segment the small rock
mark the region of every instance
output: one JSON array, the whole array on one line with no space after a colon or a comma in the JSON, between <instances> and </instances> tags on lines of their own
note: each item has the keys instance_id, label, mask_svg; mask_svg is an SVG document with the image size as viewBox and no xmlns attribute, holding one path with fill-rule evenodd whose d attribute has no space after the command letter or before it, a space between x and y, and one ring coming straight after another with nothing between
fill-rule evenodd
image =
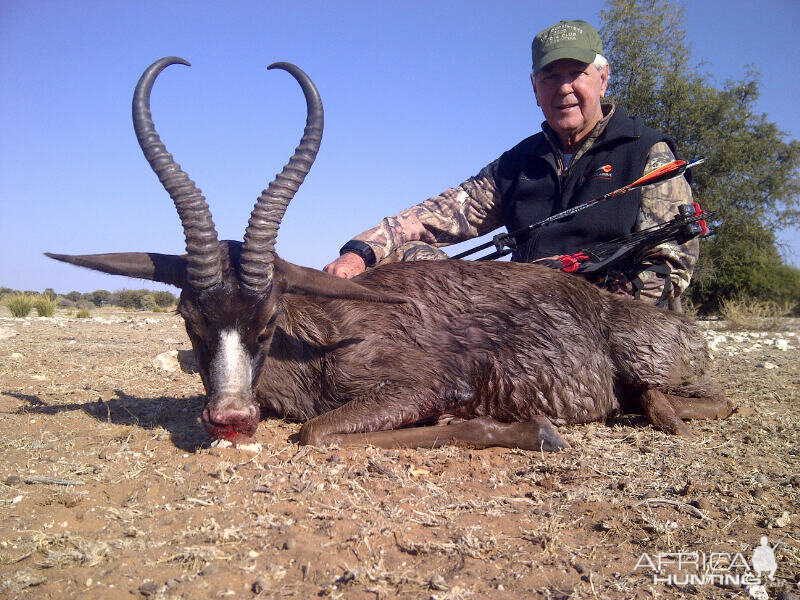
<instances>
[{"instance_id":1,"label":"small rock","mask_svg":"<svg viewBox=\"0 0 800 600\"><path fill-rule=\"evenodd\" d=\"M201 571L200 571L199 575L204 576L214 575L218 573L221 567L216 563L210 563Z\"/></svg>"},{"instance_id":2,"label":"small rock","mask_svg":"<svg viewBox=\"0 0 800 600\"><path fill-rule=\"evenodd\" d=\"M260 577L252 584L251 589L252 593L256 594L260 594L267 589L268 582L266 578Z\"/></svg>"},{"instance_id":3,"label":"small rock","mask_svg":"<svg viewBox=\"0 0 800 600\"><path fill-rule=\"evenodd\" d=\"M711 506L710 502L704 498L698 498L691 501L690 504L696 508L703 510L710 510Z\"/></svg>"},{"instance_id":4,"label":"small rock","mask_svg":"<svg viewBox=\"0 0 800 600\"><path fill-rule=\"evenodd\" d=\"M174 578L169 578L165 583L166 587L169 589L173 589L177 587L181 583L180 579Z\"/></svg>"},{"instance_id":5,"label":"small rock","mask_svg":"<svg viewBox=\"0 0 800 600\"><path fill-rule=\"evenodd\" d=\"M784 511L781 516L776 518L773 524L774 527L781 528L788 526L791 522L791 518L788 512Z\"/></svg>"},{"instance_id":6,"label":"small rock","mask_svg":"<svg viewBox=\"0 0 800 600\"><path fill-rule=\"evenodd\" d=\"M580 563L576 563L572 565L575 570L580 574L583 574L586 570L585 566Z\"/></svg>"},{"instance_id":7,"label":"small rock","mask_svg":"<svg viewBox=\"0 0 800 600\"><path fill-rule=\"evenodd\" d=\"M17 352L14 352L8 357L12 360L23 360L24 358L25 357L21 354Z\"/></svg>"},{"instance_id":8,"label":"small rock","mask_svg":"<svg viewBox=\"0 0 800 600\"><path fill-rule=\"evenodd\" d=\"M769 596L764 585L758 585L756 586L751 586L747 588L748 597L754 600L769 600Z\"/></svg>"},{"instance_id":9,"label":"small rock","mask_svg":"<svg viewBox=\"0 0 800 600\"><path fill-rule=\"evenodd\" d=\"M0 328L0 339L7 339L15 336L19 333L11 329L5 328Z\"/></svg>"},{"instance_id":10,"label":"small rock","mask_svg":"<svg viewBox=\"0 0 800 600\"><path fill-rule=\"evenodd\" d=\"M429 582L429 586L432 590L441 591L447 591L448 587L444 578L440 574L435 574L430 578Z\"/></svg>"},{"instance_id":11,"label":"small rock","mask_svg":"<svg viewBox=\"0 0 800 600\"><path fill-rule=\"evenodd\" d=\"M178 359L178 350L171 350L160 354L155 357L152 362L153 366L158 369L169 372L174 372L180 370L180 365Z\"/></svg>"},{"instance_id":12,"label":"small rock","mask_svg":"<svg viewBox=\"0 0 800 600\"><path fill-rule=\"evenodd\" d=\"M769 479L762 473L759 473L755 478L755 482L762 485L766 485L769 483Z\"/></svg>"},{"instance_id":13,"label":"small rock","mask_svg":"<svg viewBox=\"0 0 800 600\"><path fill-rule=\"evenodd\" d=\"M6 486L14 486L18 485L22 483L22 479L19 475L13 474L7 477L4 482Z\"/></svg>"},{"instance_id":14,"label":"small rock","mask_svg":"<svg viewBox=\"0 0 800 600\"><path fill-rule=\"evenodd\" d=\"M759 368L763 368L769 370L775 369L779 367L778 366L768 361L765 361L765 362L755 365ZM757 587L759 586L754 586Z\"/></svg>"},{"instance_id":15,"label":"small rock","mask_svg":"<svg viewBox=\"0 0 800 600\"><path fill-rule=\"evenodd\" d=\"M138 589L139 593L144 596L150 596L158 592L160 586L155 582L151 580L146 580Z\"/></svg>"},{"instance_id":16,"label":"small rock","mask_svg":"<svg viewBox=\"0 0 800 600\"><path fill-rule=\"evenodd\" d=\"M249 443L237 443L236 448L243 451L252 453L257 454L262 451L262 445L258 442L251 442Z\"/></svg>"},{"instance_id":17,"label":"small rock","mask_svg":"<svg viewBox=\"0 0 800 600\"><path fill-rule=\"evenodd\" d=\"M292 538L288 538L283 541L281 548L284 550L289 550L293 549L296 545L296 543Z\"/></svg>"}]
</instances>

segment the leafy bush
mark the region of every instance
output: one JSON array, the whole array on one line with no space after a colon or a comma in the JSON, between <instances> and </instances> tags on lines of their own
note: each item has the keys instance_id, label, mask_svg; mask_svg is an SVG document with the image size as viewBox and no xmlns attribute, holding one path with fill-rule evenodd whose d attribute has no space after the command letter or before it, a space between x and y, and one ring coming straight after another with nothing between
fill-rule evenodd
<instances>
[{"instance_id":1,"label":"leafy bush","mask_svg":"<svg viewBox=\"0 0 800 600\"><path fill-rule=\"evenodd\" d=\"M90 313L88 309L79 309L76 315L76 318L82 319L83 318L88 318L90 317Z\"/></svg>"},{"instance_id":2,"label":"leafy bush","mask_svg":"<svg viewBox=\"0 0 800 600\"><path fill-rule=\"evenodd\" d=\"M149 291L144 289L134 290L123 289L115 292L112 297L115 304L127 309L141 309L141 298L145 295L149 294Z\"/></svg>"},{"instance_id":3,"label":"leafy bush","mask_svg":"<svg viewBox=\"0 0 800 600\"><path fill-rule=\"evenodd\" d=\"M766 230L759 224L732 220L721 225L716 235L702 245L700 259L691 286L686 293L705 315L720 311L727 300L741 306L745 299L751 302L772 303L779 306L794 305L800 297L800 270L785 263L776 247L774 234Z\"/></svg>"},{"instance_id":4,"label":"leafy bush","mask_svg":"<svg viewBox=\"0 0 800 600\"><path fill-rule=\"evenodd\" d=\"M139 305L142 310L148 311L152 311L156 306L156 300L152 294L144 294L140 299Z\"/></svg>"},{"instance_id":5,"label":"leafy bush","mask_svg":"<svg viewBox=\"0 0 800 600\"><path fill-rule=\"evenodd\" d=\"M178 301L172 293L165 291L159 291L152 294L158 307L168 308L174 305Z\"/></svg>"},{"instance_id":6,"label":"leafy bush","mask_svg":"<svg viewBox=\"0 0 800 600\"><path fill-rule=\"evenodd\" d=\"M112 296L110 292L106 290L96 290L87 295L92 303L97 307L101 307L110 300Z\"/></svg>"},{"instance_id":7,"label":"leafy bush","mask_svg":"<svg viewBox=\"0 0 800 600\"><path fill-rule=\"evenodd\" d=\"M58 303L48 295L41 295L33 301L33 306L40 317L51 317L54 313Z\"/></svg>"},{"instance_id":8,"label":"leafy bush","mask_svg":"<svg viewBox=\"0 0 800 600\"><path fill-rule=\"evenodd\" d=\"M4 297L3 303L8 307L14 317L21 318L26 317L33 307L34 298L30 294L20 293L13 293Z\"/></svg>"}]
</instances>

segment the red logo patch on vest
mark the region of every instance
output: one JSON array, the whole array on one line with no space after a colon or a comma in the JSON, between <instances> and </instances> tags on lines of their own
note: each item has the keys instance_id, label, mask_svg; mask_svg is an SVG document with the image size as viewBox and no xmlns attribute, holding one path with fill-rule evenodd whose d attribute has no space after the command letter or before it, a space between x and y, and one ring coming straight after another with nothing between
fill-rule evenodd
<instances>
[{"instance_id":1,"label":"red logo patch on vest","mask_svg":"<svg viewBox=\"0 0 800 600\"><path fill-rule=\"evenodd\" d=\"M613 169L612 165L608 164L599 168L592 174L591 179L611 179Z\"/></svg>"}]
</instances>

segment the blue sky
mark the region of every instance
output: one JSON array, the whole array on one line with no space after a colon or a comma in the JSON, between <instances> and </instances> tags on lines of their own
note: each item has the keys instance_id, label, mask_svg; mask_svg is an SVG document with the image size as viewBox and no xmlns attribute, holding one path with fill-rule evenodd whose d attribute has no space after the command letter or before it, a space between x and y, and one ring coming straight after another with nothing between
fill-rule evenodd
<instances>
[{"instance_id":1,"label":"blue sky","mask_svg":"<svg viewBox=\"0 0 800 600\"><path fill-rule=\"evenodd\" d=\"M130 97L142 69L161 56L176 55L191 61L192 67L171 66L157 80L151 101L155 123L168 149L206 194L221 239L241 239L255 198L286 162L303 131L305 106L298 86L286 72L265 70L268 64L282 60L296 63L315 80L325 105L326 126L318 161L286 214L278 240L278 253L291 262L319 268L335 257L342 242L383 218L464 180L521 139L539 130L542 117L530 89L530 40L537 31L562 18L583 18L597 24L602 2L549 3L495 0L491 2L273 1L205 2L4 0L0 10L0 286L38 291L51 286L57 291L157 287L147 282L99 274L46 259L42 252L85 253L135 250L182 253L184 241L175 209L139 151L130 121ZM800 139L797 115L800 4L793 0L755 2L694 0L686 8L686 26L695 61L701 61L720 84L754 64L762 71L762 96L757 106L793 138ZM783 234L794 263L800 265L800 236L796 231Z\"/></svg>"}]
</instances>

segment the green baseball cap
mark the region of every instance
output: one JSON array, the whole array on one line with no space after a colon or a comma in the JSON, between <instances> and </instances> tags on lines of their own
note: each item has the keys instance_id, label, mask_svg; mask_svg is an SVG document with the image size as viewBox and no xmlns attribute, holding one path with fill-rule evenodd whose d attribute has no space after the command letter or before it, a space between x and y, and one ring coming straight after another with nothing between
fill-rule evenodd
<instances>
[{"instance_id":1,"label":"green baseball cap","mask_svg":"<svg viewBox=\"0 0 800 600\"><path fill-rule=\"evenodd\" d=\"M547 28L537 34L532 43L533 72L537 73L548 64L560 59L572 59L587 63L593 63L597 54L603 54L602 42L596 30L588 22L581 20L563 20L558 23Z\"/></svg>"}]
</instances>

